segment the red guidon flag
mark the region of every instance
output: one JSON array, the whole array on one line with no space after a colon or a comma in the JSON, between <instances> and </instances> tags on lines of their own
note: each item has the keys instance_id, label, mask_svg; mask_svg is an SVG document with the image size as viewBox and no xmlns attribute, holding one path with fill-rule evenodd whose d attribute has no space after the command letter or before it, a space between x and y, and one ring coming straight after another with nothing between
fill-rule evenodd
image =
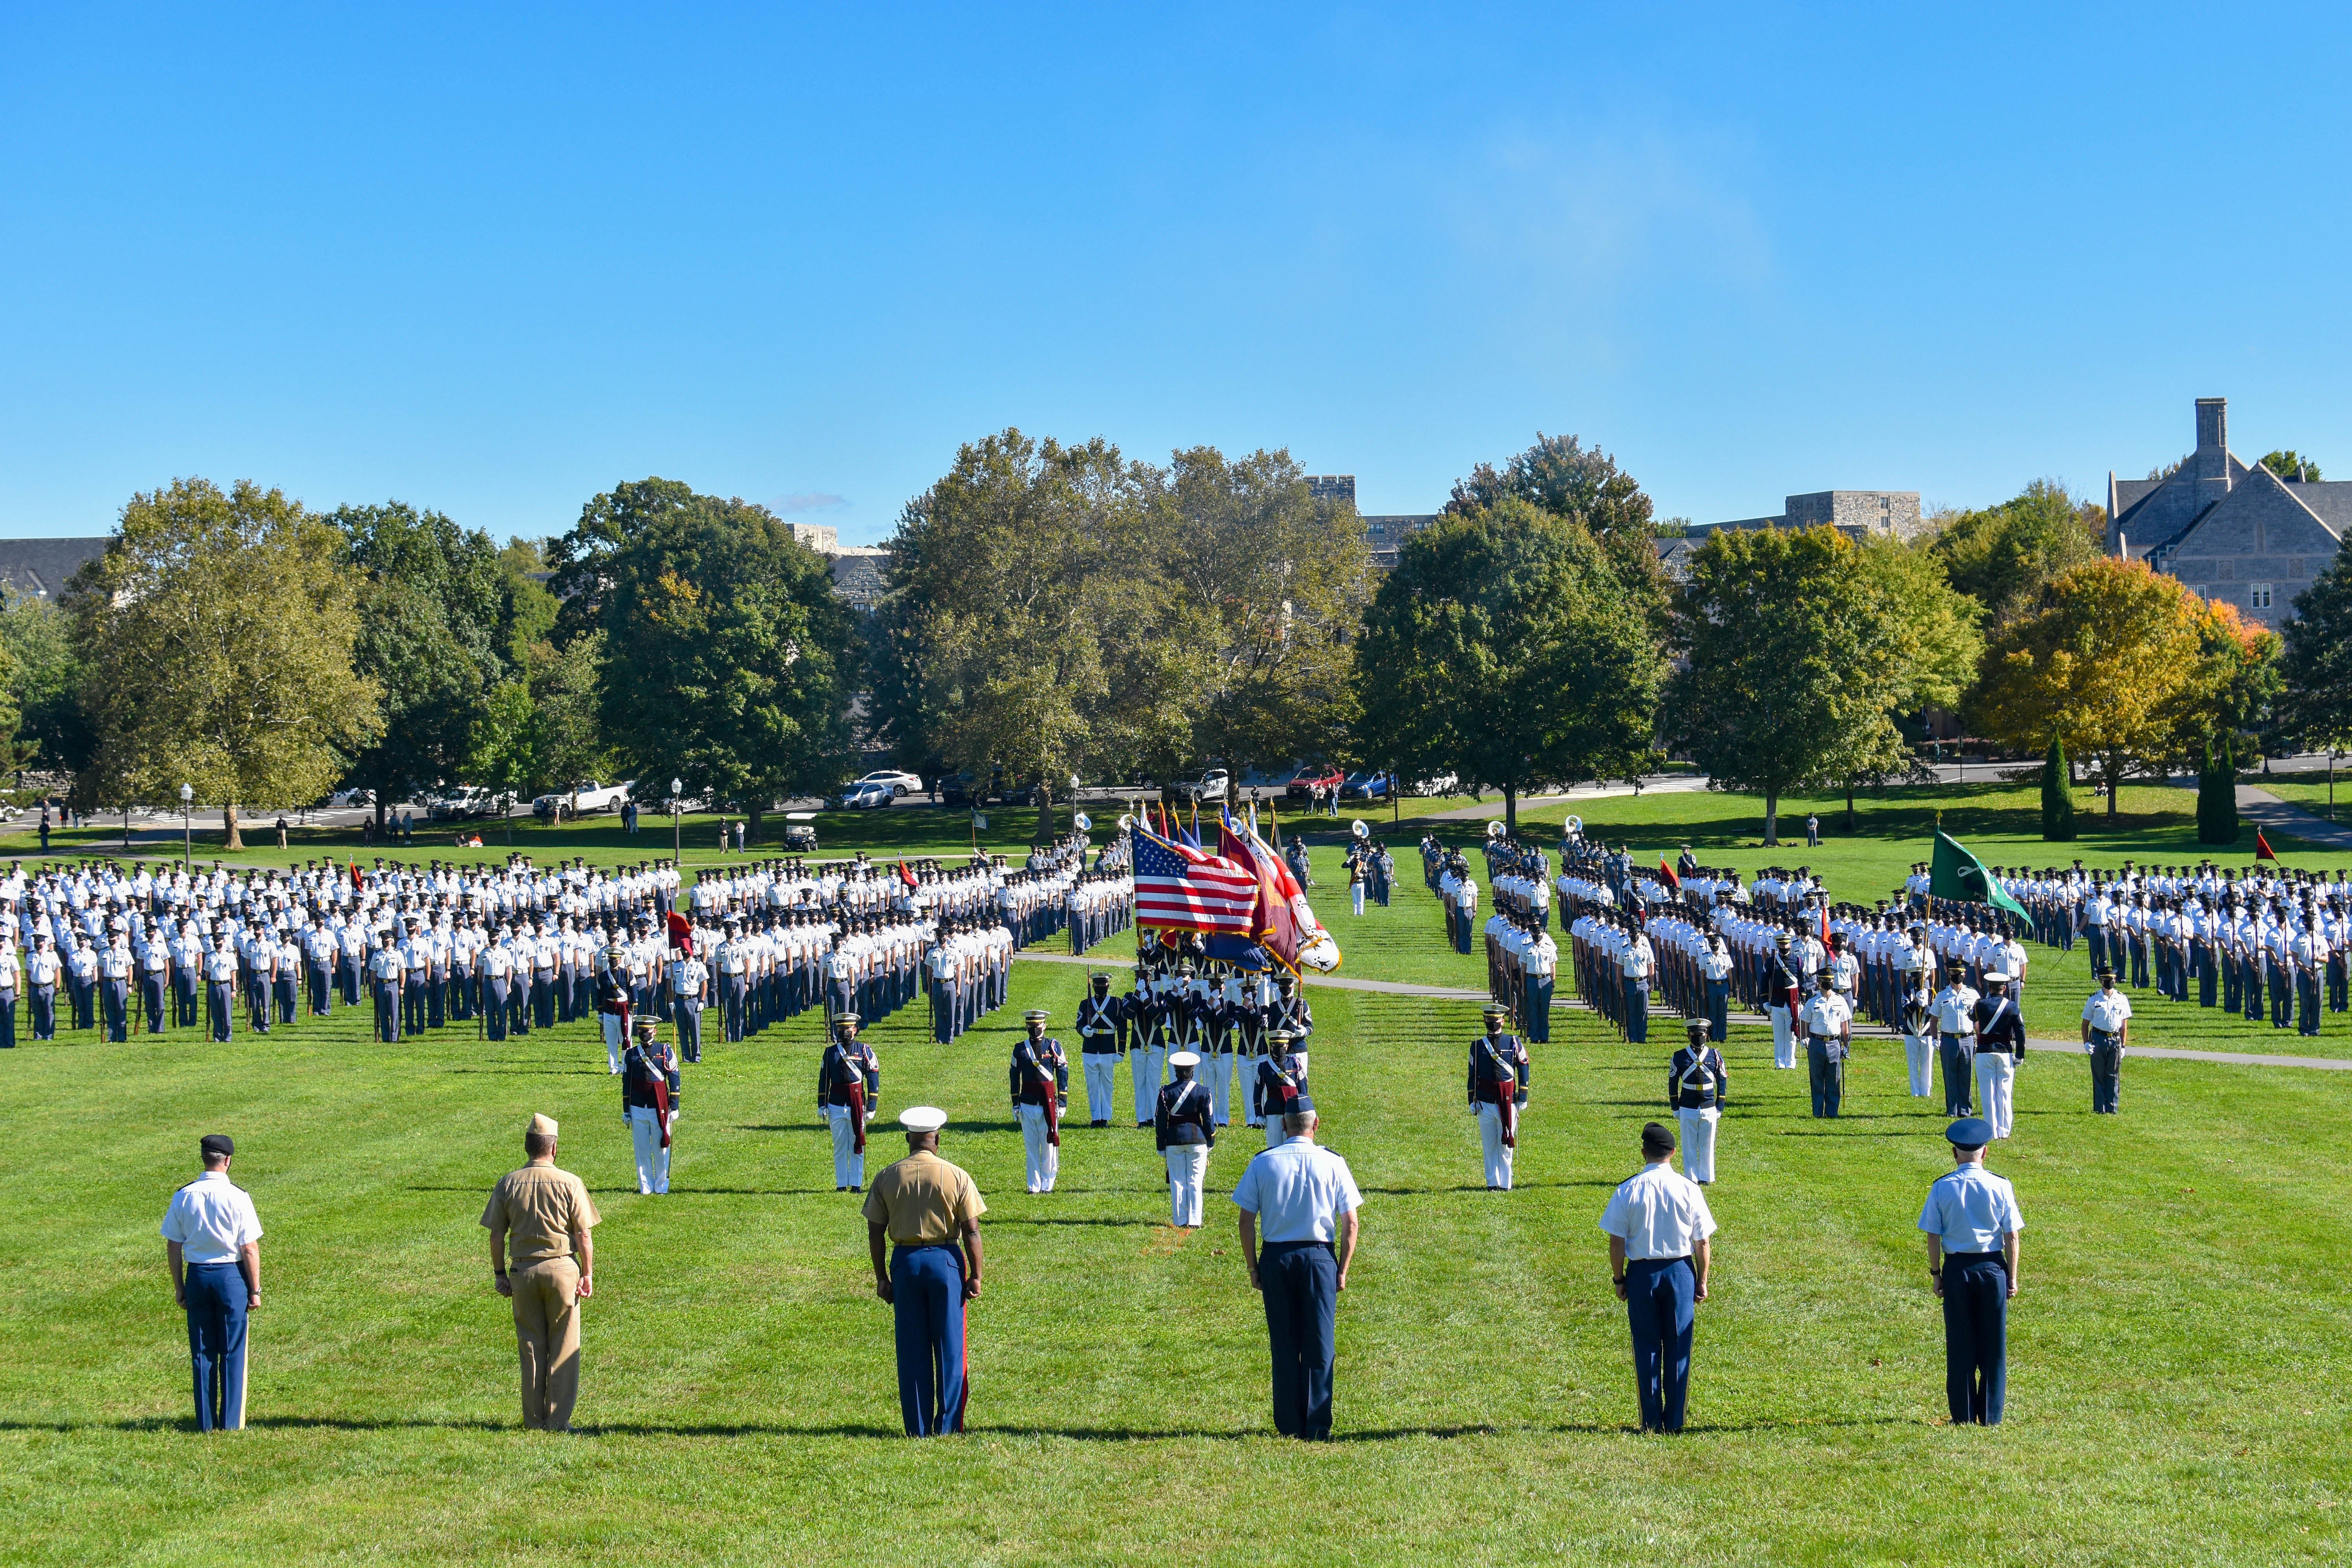
<instances>
[{"instance_id":1,"label":"red guidon flag","mask_svg":"<svg viewBox=\"0 0 2352 1568\"><path fill-rule=\"evenodd\" d=\"M1659 878L1661 884L1671 893L1678 895L1681 891L1681 883L1678 876L1662 851L1659 865Z\"/></svg>"},{"instance_id":2,"label":"red guidon flag","mask_svg":"<svg viewBox=\"0 0 2352 1568\"><path fill-rule=\"evenodd\" d=\"M694 952L692 929L689 921L682 915L673 910L667 915L667 928L671 946L691 956Z\"/></svg>"},{"instance_id":3,"label":"red guidon flag","mask_svg":"<svg viewBox=\"0 0 2352 1568\"><path fill-rule=\"evenodd\" d=\"M2257 858L2276 861L2278 858L2262 830L2258 826L2255 849Z\"/></svg>"}]
</instances>

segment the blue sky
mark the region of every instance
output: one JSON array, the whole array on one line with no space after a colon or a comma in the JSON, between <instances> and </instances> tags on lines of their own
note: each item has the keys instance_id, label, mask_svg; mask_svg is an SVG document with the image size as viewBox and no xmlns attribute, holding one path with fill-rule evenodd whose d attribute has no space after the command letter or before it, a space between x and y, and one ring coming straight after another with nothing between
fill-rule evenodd
<instances>
[{"instance_id":1,"label":"blue sky","mask_svg":"<svg viewBox=\"0 0 2352 1568\"><path fill-rule=\"evenodd\" d=\"M504 535L557 532L613 481L659 473L877 542L963 441L1011 424L1160 460L1176 446L1287 447L1311 472L1355 472L1367 511L1432 510L1457 476L1550 431L1612 450L1669 514L1712 521L1776 510L1784 493L1835 487L1918 489L1931 503L1983 504L2047 474L2095 489L2186 451L2195 396L2227 395L2241 454L2294 446L2352 479L2346 9L1606 7L763 8L95 7L7 4L0 28L0 536L103 532L129 494L189 474L265 480L319 506L396 496Z\"/></svg>"}]
</instances>

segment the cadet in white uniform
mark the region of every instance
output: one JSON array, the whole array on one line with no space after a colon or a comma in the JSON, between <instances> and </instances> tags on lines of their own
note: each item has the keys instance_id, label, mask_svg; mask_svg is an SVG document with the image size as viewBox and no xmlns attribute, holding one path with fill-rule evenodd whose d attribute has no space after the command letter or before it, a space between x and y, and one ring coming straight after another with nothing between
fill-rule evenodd
<instances>
[{"instance_id":1,"label":"cadet in white uniform","mask_svg":"<svg viewBox=\"0 0 2352 1568\"><path fill-rule=\"evenodd\" d=\"M2004 971L1994 970L1984 975L1988 994L1977 1005L1977 1042L1975 1068L1983 1119L1990 1123L1993 1139L2008 1139L2013 1129L2013 1084L2025 1045L2022 1019L2006 991L2008 977Z\"/></svg>"},{"instance_id":2,"label":"cadet in white uniform","mask_svg":"<svg viewBox=\"0 0 2352 1568\"><path fill-rule=\"evenodd\" d=\"M2118 1110L2120 1068L2127 1047L2128 1025L2133 1013L2128 997L2116 988L2113 973L2103 969L2098 975L2099 988L2085 1002L2082 1015L2082 1038L2091 1067L2094 1113L2115 1114Z\"/></svg>"},{"instance_id":3,"label":"cadet in white uniform","mask_svg":"<svg viewBox=\"0 0 2352 1568\"><path fill-rule=\"evenodd\" d=\"M1202 1224L1205 1174L1215 1135L1213 1109L1203 1086L1193 1078L1201 1058L1192 1051L1178 1051L1169 1056L1169 1065L1176 1077L1159 1092L1154 1123L1156 1142L1166 1164L1171 1197L1171 1225L1181 1228L1196 1228Z\"/></svg>"}]
</instances>

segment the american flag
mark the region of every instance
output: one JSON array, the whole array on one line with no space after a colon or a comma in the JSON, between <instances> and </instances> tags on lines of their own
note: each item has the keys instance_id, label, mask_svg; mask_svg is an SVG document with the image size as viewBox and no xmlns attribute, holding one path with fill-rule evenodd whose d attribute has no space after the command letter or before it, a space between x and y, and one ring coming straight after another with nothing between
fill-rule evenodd
<instances>
[{"instance_id":1,"label":"american flag","mask_svg":"<svg viewBox=\"0 0 2352 1568\"><path fill-rule=\"evenodd\" d=\"M1134 854L1137 924L1252 937L1259 884L1252 870L1231 859L1172 842L1139 829Z\"/></svg>"}]
</instances>

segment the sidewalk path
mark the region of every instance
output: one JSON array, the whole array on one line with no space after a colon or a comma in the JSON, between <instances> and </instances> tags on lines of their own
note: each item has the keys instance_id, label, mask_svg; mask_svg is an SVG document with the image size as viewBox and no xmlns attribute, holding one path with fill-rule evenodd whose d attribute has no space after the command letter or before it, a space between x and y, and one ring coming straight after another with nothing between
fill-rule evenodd
<instances>
[{"instance_id":1,"label":"sidewalk path","mask_svg":"<svg viewBox=\"0 0 2352 1568\"><path fill-rule=\"evenodd\" d=\"M2330 823L2325 818L2253 784L2241 784L2236 786L2236 800L2240 817L2259 826L2289 834L2311 843L2333 848L2352 849L2352 827Z\"/></svg>"}]
</instances>

